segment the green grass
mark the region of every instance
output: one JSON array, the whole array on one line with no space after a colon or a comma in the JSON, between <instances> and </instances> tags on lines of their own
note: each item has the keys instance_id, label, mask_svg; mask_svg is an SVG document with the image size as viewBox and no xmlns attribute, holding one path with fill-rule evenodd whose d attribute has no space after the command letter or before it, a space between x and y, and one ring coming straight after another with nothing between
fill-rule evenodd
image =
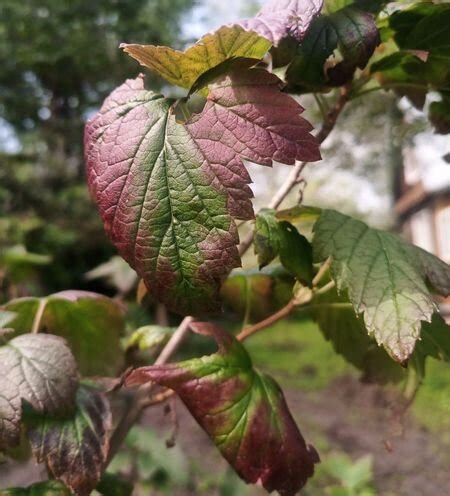
<instances>
[{"instance_id":1,"label":"green grass","mask_svg":"<svg viewBox=\"0 0 450 496\"><path fill-rule=\"evenodd\" d=\"M450 445L450 364L445 362L440 362L433 359L429 359L427 367L425 380L418 392L412 408L417 419L428 429L432 432L439 435L440 439Z\"/></svg>"},{"instance_id":2,"label":"green grass","mask_svg":"<svg viewBox=\"0 0 450 496\"><path fill-rule=\"evenodd\" d=\"M269 329L264 330L247 341L246 346L250 353L256 367L271 374L283 385L290 387L297 387L304 390L319 390L324 388L336 378L345 374L353 374L357 373L353 367L345 362L345 360L335 353L330 343L325 340L315 324L309 318L288 320L280 322Z\"/></svg>"}]
</instances>

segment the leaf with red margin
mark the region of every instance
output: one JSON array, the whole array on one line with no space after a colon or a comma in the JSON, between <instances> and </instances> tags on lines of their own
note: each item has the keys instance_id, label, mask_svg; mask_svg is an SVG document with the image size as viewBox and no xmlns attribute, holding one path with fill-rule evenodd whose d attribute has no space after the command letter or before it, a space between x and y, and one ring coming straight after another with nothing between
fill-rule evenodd
<instances>
[{"instance_id":1,"label":"leaf with red margin","mask_svg":"<svg viewBox=\"0 0 450 496\"><path fill-rule=\"evenodd\" d=\"M292 165L297 160L317 161L320 157L317 141L310 133L312 126L300 116L303 109L292 98L280 91L281 81L275 76L262 69L251 69L246 71L233 71L211 85L206 105L201 113L195 115L184 125L176 121L172 108L173 102L144 89L142 77L127 82L112 93L96 116L87 124L85 136L86 161L90 188L97 203L107 232L123 256L144 280L151 293L174 311L189 314L218 310L218 290L221 279L240 263L237 249L238 237L233 217L248 219L252 217L250 178L243 164L243 158L264 165L271 165L274 160Z\"/></svg>"},{"instance_id":2,"label":"leaf with red margin","mask_svg":"<svg viewBox=\"0 0 450 496\"><path fill-rule=\"evenodd\" d=\"M126 380L128 387L152 381L174 390L180 397L195 418L215 443L222 454L244 480L249 483L261 482L265 489L270 492L276 490L283 496L294 496L313 474L314 464L320 461L313 447L307 446L289 411L283 394L277 383L270 377L255 370L246 349L229 333L209 323L196 323L191 325L195 332L213 337L219 345L218 352L212 355L175 364L158 365L140 368L133 371Z\"/></svg>"},{"instance_id":3,"label":"leaf with red margin","mask_svg":"<svg viewBox=\"0 0 450 496\"><path fill-rule=\"evenodd\" d=\"M265 5L255 17L248 19L239 22L239 25L250 31L254 31L269 40L276 45L284 38L290 36L298 41L302 40L314 18L319 15L323 5L323 0L271 0Z\"/></svg>"},{"instance_id":4,"label":"leaf with red margin","mask_svg":"<svg viewBox=\"0 0 450 496\"><path fill-rule=\"evenodd\" d=\"M69 417L60 417L41 414L25 406L24 411L24 421L27 427L27 432L33 452L39 463L45 462L51 475L61 481L78 496L88 496L100 480L103 472L109 448L108 432L111 428L111 413L109 403L103 393L85 385L81 385L77 392L75 413Z\"/></svg>"}]
</instances>

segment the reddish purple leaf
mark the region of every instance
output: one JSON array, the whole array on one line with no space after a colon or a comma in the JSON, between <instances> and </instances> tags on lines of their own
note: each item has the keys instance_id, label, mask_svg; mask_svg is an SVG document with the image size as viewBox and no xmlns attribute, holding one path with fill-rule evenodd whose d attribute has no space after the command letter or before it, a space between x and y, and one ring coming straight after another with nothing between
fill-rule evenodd
<instances>
[{"instance_id":1,"label":"reddish purple leaf","mask_svg":"<svg viewBox=\"0 0 450 496\"><path fill-rule=\"evenodd\" d=\"M239 25L248 30L254 31L266 38L276 45L284 38L290 36L294 38L298 41L302 40L314 18L319 15L323 5L323 0L271 0L266 4L254 18L247 19L239 22Z\"/></svg>"},{"instance_id":2,"label":"reddish purple leaf","mask_svg":"<svg viewBox=\"0 0 450 496\"><path fill-rule=\"evenodd\" d=\"M319 460L314 448L307 446L288 409L282 392L277 383L270 377L255 370L245 348L230 334L211 324L198 323L191 325L196 332L213 337L220 347L216 354L175 364L157 365L136 369L127 378L127 385L136 385L151 381L175 390L195 418L215 443L223 455L245 481L251 483L259 482L270 492L276 490L282 495L291 496L297 493L314 471L314 466Z\"/></svg>"},{"instance_id":3,"label":"reddish purple leaf","mask_svg":"<svg viewBox=\"0 0 450 496\"><path fill-rule=\"evenodd\" d=\"M236 246L238 239L233 217L247 219L252 217L250 178L243 164L243 158L265 165L271 165L274 159L291 165L297 160L318 160L320 156L317 143L310 133L311 125L299 116L303 109L290 97L280 91L280 79L262 69L251 69L223 77L211 85L207 103L203 111L184 125L175 120L171 101L145 90L142 77L127 82L111 94L100 111L86 126L85 143L89 185L100 210L107 232L123 256L144 280L150 291L173 310L182 313L196 313L218 309L218 289L222 278L233 268L240 264Z\"/></svg>"},{"instance_id":4,"label":"reddish purple leaf","mask_svg":"<svg viewBox=\"0 0 450 496\"><path fill-rule=\"evenodd\" d=\"M104 470L109 448L109 440L108 435L112 422L109 402L104 394L89 386L81 385L78 390L76 401L76 409L72 416L60 417L40 414L29 408L25 408L25 422L33 453L39 463L45 463L52 476L61 481L78 496L89 496L98 483Z\"/></svg>"}]
</instances>

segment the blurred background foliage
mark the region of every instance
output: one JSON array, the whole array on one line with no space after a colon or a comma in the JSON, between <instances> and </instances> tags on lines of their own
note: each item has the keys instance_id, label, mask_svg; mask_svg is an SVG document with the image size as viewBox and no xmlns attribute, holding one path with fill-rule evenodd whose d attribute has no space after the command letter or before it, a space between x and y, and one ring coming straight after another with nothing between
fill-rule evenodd
<instances>
[{"instance_id":1,"label":"blurred background foliage","mask_svg":"<svg viewBox=\"0 0 450 496\"><path fill-rule=\"evenodd\" d=\"M105 238L99 217L89 197L84 180L83 148L82 137L84 123L111 90L129 77L135 77L140 68L117 48L122 41L181 46L183 42L180 23L195 0L98 0L90 2L83 0L1 0L0 5L0 206L0 227L1 273L12 280L8 287L14 294L0 294L2 300L25 293L52 292L69 287L94 288L99 284L85 280L84 273L106 260L115 252ZM52 256L44 271L38 270L47 259L37 255ZM40 277L24 277L26 268L28 276L39 273ZM159 81L152 81L157 88ZM3 281L4 292L7 283Z\"/></svg>"}]
</instances>

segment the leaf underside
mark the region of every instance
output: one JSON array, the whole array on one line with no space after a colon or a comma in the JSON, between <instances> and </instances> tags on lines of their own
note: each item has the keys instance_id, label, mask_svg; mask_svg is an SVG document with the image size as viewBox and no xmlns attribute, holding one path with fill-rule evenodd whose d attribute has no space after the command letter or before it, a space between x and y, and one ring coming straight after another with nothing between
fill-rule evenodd
<instances>
[{"instance_id":1,"label":"leaf underside","mask_svg":"<svg viewBox=\"0 0 450 496\"><path fill-rule=\"evenodd\" d=\"M78 375L76 363L64 340L56 336L40 334L27 334L15 338L0 348L0 451L16 446L20 439L20 424L22 416L22 402L25 401L33 406L35 410L42 413L47 412L55 414L69 411L73 408L75 395L78 384Z\"/></svg>"},{"instance_id":2,"label":"leaf underside","mask_svg":"<svg viewBox=\"0 0 450 496\"><path fill-rule=\"evenodd\" d=\"M323 4L323 0L272 0L267 2L256 16L239 22L239 25L248 30L254 31L266 38L276 45L284 38L289 36L294 38L298 41L302 40L314 18L320 13Z\"/></svg>"},{"instance_id":3,"label":"leaf underside","mask_svg":"<svg viewBox=\"0 0 450 496\"><path fill-rule=\"evenodd\" d=\"M215 443L222 454L246 482L255 483L260 481L268 492L276 490L282 495L293 496L314 472L314 465L318 460L315 450L306 444L291 416L280 388L272 378L253 369L250 358L244 348L228 333L210 324L196 323L193 328L197 332L214 337L220 348L216 354L175 364L145 367L132 371L127 380L128 386L152 381L175 390L195 418Z\"/></svg>"},{"instance_id":4,"label":"leaf underside","mask_svg":"<svg viewBox=\"0 0 450 496\"><path fill-rule=\"evenodd\" d=\"M315 260L319 262L331 257L332 276L339 290L346 290L357 314L364 313L364 321L369 334L373 334L377 342L383 345L391 356L399 362L406 362L410 356L420 335L422 321L429 322L437 307L426 284L431 284L435 291L445 296L450 293L450 267L438 258L414 246L408 244L393 234L370 228L365 224L332 210L324 210L314 227L314 239L313 244Z\"/></svg>"},{"instance_id":5,"label":"leaf underside","mask_svg":"<svg viewBox=\"0 0 450 496\"><path fill-rule=\"evenodd\" d=\"M107 232L121 254L144 280L151 293L174 311L193 314L215 311L219 308L218 291L221 279L233 268L240 265L237 249L238 237L233 217L247 219L252 217L250 178L243 164L243 158L269 167L275 161L293 165L296 160L318 160L320 156L317 143L310 133L311 125L299 116L303 109L287 95L280 92L280 80L262 69L251 69L242 72L234 71L211 84L206 104L201 113L193 115L185 125L177 123L171 109L172 102L145 89L141 78L127 82L111 94L97 116L86 127L85 143L89 185L98 205Z\"/></svg>"}]
</instances>

